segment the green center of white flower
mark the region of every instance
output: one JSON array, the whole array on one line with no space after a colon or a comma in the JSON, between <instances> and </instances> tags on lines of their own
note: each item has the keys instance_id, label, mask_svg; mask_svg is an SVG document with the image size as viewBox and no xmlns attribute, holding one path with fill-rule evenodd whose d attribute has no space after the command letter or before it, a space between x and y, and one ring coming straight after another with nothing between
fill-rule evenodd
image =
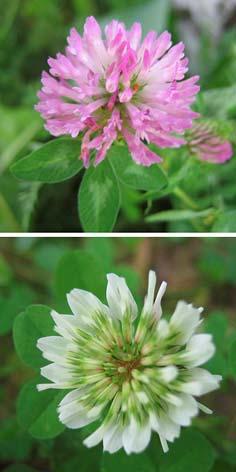
<instances>
[{"instance_id":1,"label":"green center of white flower","mask_svg":"<svg viewBox=\"0 0 236 472\"><path fill-rule=\"evenodd\" d=\"M74 383L73 388L84 387L85 391L84 395L80 400L86 408L92 409L110 403L114 415L114 408L128 415L133 414L138 419L143 420L150 408L158 408L163 394L167 390L165 386L166 378L163 374L166 369L165 361L163 368L162 352L157 343L157 320L151 316L140 317L137 329L133 324L129 313L120 320L108 318L106 314L96 313L93 318L94 323L84 331L82 329L78 330L76 342L77 350L69 353L68 359L73 371ZM174 366L168 375L168 379L173 379L177 375Z\"/></svg>"}]
</instances>

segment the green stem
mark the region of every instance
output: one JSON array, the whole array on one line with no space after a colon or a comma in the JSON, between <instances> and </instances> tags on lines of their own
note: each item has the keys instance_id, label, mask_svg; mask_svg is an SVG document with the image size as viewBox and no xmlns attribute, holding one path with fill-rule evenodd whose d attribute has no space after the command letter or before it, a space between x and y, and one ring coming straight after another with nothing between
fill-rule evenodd
<instances>
[{"instance_id":1,"label":"green stem","mask_svg":"<svg viewBox=\"0 0 236 472\"><path fill-rule=\"evenodd\" d=\"M199 206L195 203L191 197L178 187L176 187L173 191L172 193L182 201L185 205L193 210L200 210ZM198 233L199 232L203 232L205 231L205 227L200 222L192 221L192 225Z\"/></svg>"},{"instance_id":2,"label":"green stem","mask_svg":"<svg viewBox=\"0 0 236 472\"><path fill-rule=\"evenodd\" d=\"M4 198L2 194L0 194L0 232L20 232L21 230L20 226L8 204Z\"/></svg>"},{"instance_id":3,"label":"green stem","mask_svg":"<svg viewBox=\"0 0 236 472\"><path fill-rule=\"evenodd\" d=\"M41 123L38 121L34 121L26 128L25 128L2 154L1 156L0 169L0 174L2 174L11 163L14 159L15 157L27 144L35 135L39 130L41 127Z\"/></svg>"},{"instance_id":4,"label":"green stem","mask_svg":"<svg viewBox=\"0 0 236 472\"><path fill-rule=\"evenodd\" d=\"M5 10L5 14L4 23L1 29L0 34L0 39L6 38L12 27L14 21L17 14L20 3L20 0L13 0L13 2L9 2L8 6Z\"/></svg>"},{"instance_id":5,"label":"green stem","mask_svg":"<svg viewBox=\"0 0 236 472\"><path fill-rule=\"evenodd\" d=\"M198 210L200 209L198 205L195 203L191 197L178 187L176 187L173 191L172 193L176 196L188 207L194 210Z\"/></svg>"}]
</instances>

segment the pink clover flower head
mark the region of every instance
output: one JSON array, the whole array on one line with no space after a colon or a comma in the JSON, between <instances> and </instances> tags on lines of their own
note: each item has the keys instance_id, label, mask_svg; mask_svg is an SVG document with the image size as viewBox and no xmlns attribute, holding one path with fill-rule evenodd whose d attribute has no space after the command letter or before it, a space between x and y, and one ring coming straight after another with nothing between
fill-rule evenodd
<instances>
[{"instance_id":1,"label":"pink clover flower head","mask_svg":"<svg viewBox=\"0 0 236 472\"><path fill-rule=\"evenodd\" d=\"M190 109L199 90L198 75L185 80L185 75L188 70L188 59L184 57L184 43L172 46L171 35L166 31L158 36L155 31L150 31L142 42L142 31L140 23L134 23L130 30L126 30L124 24L113 19L105 28L104 36L95 18L89 16L85 23L82 37L75 28L71 29L65 54L58 53L55 59L49 58L49 73L42 72L42 90L38 93L39 103L35 106L46 122L45 127L53 136L70 135L74 138L83 133L81 155L85 168L89 165L91 150L96 152L95 165L101 162L114 141L121 138L126 141L132 157L136 163L148 166L161 160L160 156L150 150L147 144L152 143L161 148L170 147L179 147L185 143L183 133L192 127L193 119L199 115Z\"/></svg>"},{"instance_id":2,"label":"pink clover flower head","mask_svg":"<svg viewBox=\"0 0 236 472\"><path fill-rule=\"evenodd\" d=\"M192 153L196 155L199 159L213 163L218 164L222 164L231 159L233 155L233 148L231 143L217 134L212 125L205 123L199 123L195 122L190 132L189 136L190 136L188 144Z\"/></svg>"}]
</instances>

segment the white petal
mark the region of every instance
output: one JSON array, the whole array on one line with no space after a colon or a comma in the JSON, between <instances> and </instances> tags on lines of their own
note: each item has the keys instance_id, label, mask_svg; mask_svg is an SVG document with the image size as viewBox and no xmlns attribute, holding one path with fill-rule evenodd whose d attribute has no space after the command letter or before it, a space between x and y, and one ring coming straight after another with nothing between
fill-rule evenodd
<instances>
[{"instance_id":1,"label":"white petal","mask_svg":"<svg viewBox=\"0 0 236 472\"><path fill-rule=\"evenodd\" d=\"M178 425L171 420L165 413L160 413L158 416L159 429L157 432L164 438L168 441L173 442L175 438L179 437L180 433L180 425Z\"/></svg>"},{"instance_id":2,"label":"white petal","mask_svg":"<svg viewBox=\"0 0 236 472\"><path fill-rule=\"evenodd\" d=\"M64 412L59 415L59 420L69 428L72 429L76 429L81 428L93 422L97 418L93 418L89 417L86 411L81 409L82 410L79 410L71 411L71 414L67 413L65 416Z\"/></svg>"},{"instance_id":3,"label":"white petal","mask_svg":"<svg viewBox=\"0 0 236 472\"><path fill-rule=\"evenodd\" d=\"M219 388L219 384L222 379L222 377L218 375L213 375L205 369L200 368L196 368L189 371L189 376L188 381L181 384L181 390L184 392L189 393L193 395L200 396L215 390Z\"/></svg>"},{"instance_id":4,"label":"white petal","mask_svg":"<svg viewBox=\"0 0 236 472\"><path fill-rule=\"evenodd\" d=\"M149 271L148 282L148 289L144 304L143 311L144 313L151 314L152 312L153 307L155 290L156 284L156 275L154 271Z\"/></svg>"},{"instance_id":5,"label":"white petal","mask_svg":"<svg viewBox=\"0 0 236 472\"><path fill-rule=\"evenodd\" d=\"M83 441L83 444L89 448L95 446L101 442L103 438L105 430L105 428L103 424L100 427Z\"/></svg>"},{"instance_id":6,"label":"white petal","mask_svg":"<svg viewBox=\"0 0 236 472\"><path fill-rule=\"evenodd\" d=\"M178 374L178 370L176 366L170 365L171 366L163 367L158 369L158 377L160 377L160 380L165 383L168 383L172 381L176 378Z\"/></svg>"},{"instance_id":7,"label":"white petal","mask_svg":"<svg viewBox=\"0 0 236 472\"><path fill-rule=\"evenodd\" d=\"M140 402L145 405L149 403L149 399L147 395L144 391L139 391L135 393L135 394Z\"/></svg>"},{"instance_id":8,"label":"white petal","mask_svg":"<svg viewBox=\"0 0 236 472\"><path fill-rule=\"evenodd\" d=\"M137 306L131 293L123 277L120 277L114 274L108 274L107 276L108 282L106 294L108 304L112 314L112 316L121 320L123 316L127 312L131 314L132 319L135 319L137 315Z\"/></svg>"},{"instance_id":9,"label":"white petal","mask_svg":"<svg viewBox=\"0 0 236 472\"><path fill-rule=\"evenodd\" d=\"M89 424L97 419L97 417L100 415L95 413L94 415L88 414L92 412L87 411L81 403L80 401L82 393L81 394L81 389L77 389L73 395L70 393L66 395L66 396L60 404L58 408L59 416L60 421L64 424L69 428L73 429L80 428Z\"/></svg>"},{"instance_id":10,"label":"white petal","mask_svg":"<svg viewBox=\"0 0 236 472\"><path fill-rule=\"evenodd\" d=\"M54 328L57 333L69 340L73 340L76 336L76 331L79 326L80 328L80 324L78 318L73 315L63 315L58 313L54 310L51 310L51 315L56 325L56 327Z\"/></svg>"},{"instance_id":11,"label":"white petal","mask_svg":"<svg viewBox=\"0 0 236 472\"><path fill-rule=\"evenodd\" d=\"M65 396L60 403L58 407L58 412L64 416L71 414L72 411L84 409L81 405L81 400L84 394L85 389L81 388L73 390L72 391L65 395Z\"/></svg>"},{"instance_id":12,"label":"white petal","mask_svg":"<svg viewBox=\"0 0 236 472\"><path fill-rule=\"evenodd\" d=\"M157 416L154 412L151 411L150 414L150 423L151 427L154 431L159 432L160 428L160 426Z\"/></svg>"},{"instance_id":13,"label":"white petal","mask_svg":"<svg viewBox=\"0 0 236 472\"><path fill-rule=\"evenodd\" d=\"M187 303L183 301L179 301L173 314L170 320L170 329L177 333L178 333L177 340L175 339L176 342L180 344L185 344L190 338L196 329L199 324L200 320L200 315L203 309L201 308L194 308L193 305Z\"/></svg>"},{"instance_id":14,"label":"white petal","mask_svg":"<svg viewBox=\"0 0 236 472\"><path fill-rule=\"evenodd\" d=\"M57 362L58 364L65 365L66 363L66 356L69 349L70 344L69 341L59 336L47 336L49 337L44 337L39 339L37 342L37 346L43 353L43 357L53 362Z\"/></svg>"},{"instance_id":15,"label":"white petal","mask_svg":"<svg viewBox=\"0 0 236 472\"><path fill-rule=\"evenodd\" d=\"M83 387L81 388L75 389L70 392L62 399L60 403L59 408L68 404L69 404L74 401L79 399L83 396L87 389L85 388L87 387Z\"/></svg>"},{"instance_id":16,"label":"white petal","mask_svg":"<svg viewBox=\"0 0 236 472\"><path fill-rule=\"evenodd\" d=\"M169 392L170 393L166 393L165 397L166 401L172 405L174 405L176 407L181 407L182 405L182 400L181 400L179 395L178 394L174 394Z\"/></svg>"},{"instance_id":17,"label":"white petal","mask_svg":"<svg viewBox=\"0 0 236 472\"><path fill-rule=\"evenodd\" d=\"M169 409L168 410L168 415L170 416L171 420L178 424L182 426L189 426L191 423L191 419L196 416L197 416L198 412L198 406L196 401L191 395L181 394L179 396L182 401L182 405L177 407L176 406L170 405Z\"/></svg>"},{"instance_id":18,"label":"white petal","mask_svg":"<svg viewBox=\"0 0 236 472\"><path fill-rule=\"evenodd\" d=\"M213 356L215 352L215 348L212 340L212 336L209 334L198 334L200 335L195 335L191 338L186 347L186 351L183 353L182 358L184 362L187 361L188 366L195 367L203 364L209 360Z\"/></svg>"},{"instance_id":19,"label":"white petal","mask_svg":"<svg viewBox=\"0 0 236 472\"><path fill-rule=\"evenodd\" d=\"M63 389L66 387L63 384L59 383L49 383L45 384L37 384L37 389L38 391L42 391L50 389Z\"/></svg>"},{"instance_id":20,"label":"white petal","mask_svg":"<svg viewBox=\"0 0 236 472\"><path fill-rule=\"evenodd\" d=\"M168 444L165 437L161 434L161 428L159 420L157 416L154 412L151 412L150 415L150 423L152 428L159 436L162 448L164 453L168 452L169 449Z\"/></svg>"},{"instance_id":21,"label":"white petal","mask_svg":"<svg viewBox=\"0 0 236 472\"><path fill-rule=\"evenodd\" d=\"M200 410L207 414L212 414L213 412L213 411L204 405L199 402L197 402L198 406Z\"/></svg>"},{"instance_id":22,"label":"white petal","mask_svg":"<svg viewBox=\"0 0 236 472\"><path fill-rule=\"evenodd\" d=\"M168 337L170 332L169 325L169 324L166 319L162 318L164 319L160 319L157 326L157 335L159 339L163 339Z\"/></svg>"},{"instance_id":23,"label":"white petal","mask_svg":"<svg viewBox=\"0 0 236 472\"><path fill-rule=\"evenodd\" d=\"M109 453L113 453L119 450L122 446L122 432L119 427L120 426L112 426L105 431L103 441L103 447L104 451L108 451Z\"/></svg>"},{"instance_id":24,"label":"white petal","mask_svg":"<svg viewBox=\"0 0 236 472\"><path fill-rule=\"evenodd\" d=\"M164 453L168 452L169 450L168 444L165 438L160 434L159 435L159 436L162 448Z\"/></svg>"},{"instance_id":25,"label":"white petal","mask_svg":"<svg viewBox=\"0 0 236 472\"><path fill-rule=\"evenodd\" d=\"M53 363L48 365L41 368L41 375L55 383L60 383L64 385L66 385L73 380L73 378L72 374L69 369L62 366L57 365L56 363Z\"/></svg>"},{"instance_id":26,"label":"white petal","mask_svg":"<svg viewBox=\"0 0 236 472\"><path fill-rule=\"evenodd\" d=\"M153 306L153 311L155 315L159 320L162 314L162 312L161 301L163 296L165 292L167 287L167 283L163 281L159 289L157 294L156 299Z\"/></svg>"},{"instance_id":27,"label":"white petal","mask_svg":"<svg viewBox=\"0 0 236 472\"><path fill-rule=\"evenodd\" d=\"M124 430L122 436L123 446L127 454L134 452L138 453L143 451L147 446L150 440L151 436L151 428L149 422L144 426L139 426L133 417L132 417L128 426Z\"/></svg>"},{"instance_id":28,"label":"white petal","mask_svg":"<svg viewBox=\"0 0 236 472\"><path fill-rule=\"evenodd\" d=\"M81 317L84 322L88 324L92 323L93 315L97 312L102 312L108 314L108 310L106 306L102 304L102 303L96 296L89 292L84 290L77 289L73 289L67 296L67 300L70 307L74 315Z\"/></svg>"}]
</instances>

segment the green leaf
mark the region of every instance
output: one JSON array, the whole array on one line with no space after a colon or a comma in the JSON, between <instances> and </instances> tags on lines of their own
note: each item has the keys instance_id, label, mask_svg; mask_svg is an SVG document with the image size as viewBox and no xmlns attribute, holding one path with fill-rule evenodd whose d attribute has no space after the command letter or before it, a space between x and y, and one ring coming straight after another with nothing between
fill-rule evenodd
<instances>
[{"instance_id":1,"label":"green leaf","mask_svg":"<svg viewBox=\"0 0 236 472\"><path fill-rule=\"evenodd\" d=\"M21 313L16 317L13 328L13 337L15 346L17 353L23 362L24 362L29 366L37 369L43 366L46 362L43 358L41 353L36 346L38 339L45 336L49 336L55 334L53 330L54 323L50 315L51 310L49 307L41 305L33 305L28 307L25 311Z\"/></svg>"},{"instance_id":2,"label":"green leaf","mask_svg":"<svg viewBox=\"0 0 236 472\"><path fill-rule=\"evenodd\" d=\"M3 469L3 472L37 472L36 470L32 468L27 465L20 463L18 464L13 464L8 467Z\"/></svg>"},{"instance_id":3,"label":"green leaf","mask_svg":"<svg viewBox=\"0 0 236 472\"><path fill-rule=\"evenodd\" d=\"M22 285L13 286L9 292L7 297L0 299L0 335L4 335L8 333L12 328L13 323L15 318L25 307L33 302L34 296L33 292L26 286Z\"/></svg>"},{"instance_id":4,"label":"green leaf","mask_svg":"<svg viewBox=\"0 0 236 472\"><path fill-rule=\"evenodd\" d=\"M104 299L106 287L106 272L99 258L85 250L68 251L60 260L55 273L55 292L61 309L69 311L66 299L66 296L72 289L77 288L86 290L91 292L98 296L99 298Z\"/></svg>"},{"instance_id":5,"label":"green leaf","mask_svg":"<svg viewBox=\"0 0 236 472\"><path fill-rule=\"evenodd\" d=\"M228 363L225 354L221 352L223 351L217 350L213 357L203 366L213 374L220 375L224 378L228 377L229 373Z\"/></svg>"},{"instance_id":6,"label":"green leaf","mask_svg":"<svg viewBox=\"0 0 236 472\"><path fill-rule=\"evenodd\" d=\"M212 470L212 472L235 472L235 468L227 462L223 461L224 460L220 460L216 462Z\"/></svg>"},{"instance_id":7,"label":"green leaf","mask_svg":"<svg viewBox=\"0 0 236 472\"><path fill-rule=\"evenodd\" d=\"M212 212L212 209L208 209L206 210L201 211L183 210L169 210L160 212L149 216L145 219L147 223L160 222L180 221L183 220L190 220L198 218L205 217L209 216Z\"/></svg>"},{"instance_id":8,"label":"green leaf","mask_svg":"<svg viewBox=\"0 0 236 472\"><path fill-rule=\"evenodd\" d=\"M86 172L83 178L78 197L79 215L84 231L89 232L108 232L112 230L116 222L120 206L120 194L118 182L116 176L107 158L103 162L96 167L90 167Z\"/></svg>"},{"instance_id":9,"label":"green leaf","mask_svg":"<svg viewBox=\"0 0 236 472\"><path fill-rule=\"evenodd\" d=\"M200 433L196 430L188 430L182 431L180 438L174 442L174 444L170 446L169 452L160 456L158 460L159 466L159 472L185 472L189 471L194 472L207 472L211 470L215 460L215 452L209 441Z\"/></svg>"},{"instance_id":10,"label":"green leaf","mask_svg":"<svg viewBox=\"0 0 236 472\"><path fill-rule=\"evenodd\" d=\"M236 86L234 85L230 87L220 88L206 91L201 93L201 97L203 101L203 106L205 109L205 114L212 117L217 118L225 119L229 116L232 109L236 107Z\"/></svg>"},{"instance_id":11,"label":"green leaf","mask_svg":"<svg viewBox=\"0 0 236 472\"><path fill-rule=\"evenodd\" d=\"M64 391L47 390L46 391L38 392L36 385L41 382L41 378L37 376L37 378L26 383L21 390L17 400L17 415L20 425L34 437L38 439L49 439L58 436L65 428L58 418L57 408L59 403L65 394Z\"/></svg>"},{"instance_id":12,"label":"green leaf","mask_svg":"<svg viewBox=\"0 0 236 472\"><path fill-rule=\"evenodd\" d=\"M83 445L81 435L81 429L76 430L66 429L64 433L56 439L53 452L53 459L54 465L53 469L57 472L101 472L100 465L102 453L101 445L89 449Z\"/></svg>"},{"instance_id":13,"label":"green leaf","mask_svg":"<svg viewBox=\"0 0 236 472\"><path fill-rule=\"evenodd\" d=\"M227 241L227 248L223 239L214 238L210 238L204 246L202 247L198 264L200 271L208 282L216 284L220 286L221 285L227 283L231 284L231 285L235 283L236 275L236 261L235 242L234 238L229 238Z\"/></svg>"},{"instance_id":14,"label":"green leaf","mask_svg":"<svg viewBox=\"0 0 236 472\"><path fill-rule=\"evenodd\" d=\"M7 232L21 232L22 230L20 225L16 218L14 213L11 208L4 195L0 194L0 233Z\"/></svg>"},{"instance_id":15,"label":"green leaf","mask_svg":"<svg viewBox=\"0 0 236 472\"><path fill-rule=\"evenodd\" d=\"M127 186L122 184L120 187L121 193L121 203L122 215L125 220L129 221L129 231L133 230L132 229L132 224L140 222L141 219L142 221L142 210L141 208L139 198L140 200L140 194L138 190L131 189L131 188Z\"/></svg>"},{"instance_id":16,"label":"green leaf","mask_svg":"<svg viewBox=\"0 0 236 472\"><path fill-rule=\"evenodd\" d=\"M206 318L205 325L205 331L211 333L213 336L215 346L216 345L217 349L221 349L224 348L224 341L225 339L228 322L227 316L223 313L219 311L218 311L211 314Z\"/></svg>"},{"instance_id":17,"label":"green leaf","mask_svg":"<svg viewBox=\"0 0 236 472\"><path fill-rule=\"evenodd\" d=\"M221 375L224 377L226 377L228 373L228 364L225 353L226 339L226 332L228 324L227 318L223 313L219 312L215 312L208 317L205 322L205 331L211 333L213 336L214 343L216 347L216 351L213 357L209 360L205 366L211 373Z\"/></svg>"},{"instance_id":18,"label":"green leaf","mask_svg":"<svg viewBox=\"0 0 236 472\"><path fill-rule=\"evenodd\" d=\"M42 182L21 182L21 186L20 191L19 198L21 206L22 219L22 226L24 231L27 232L29 231L30 225L38 199L40 191L43 185Z\"/></svg>"},{"instance_id":19,"label":"green leaf","mask_svg":"<svg viewBox=\"0 0 236 472\"><path fill-rule=\"evenodd\" d=\"M199 258L198 265L200 272L208 282L212 282L215 284L223 284L225 281L226 272L228 276L228 266L225 259L225 254L220 251L218 247L212 246L208 245L204 245L201 249L201 253ZM223 272L222 270L223 267Z\"/></svg>"},{"instance_id":20,"label":"green leaf","mask_svg":"<svg viewBox=\"0 0 236 472\"><path fill-rule=\"evenodd\" d=\"M49 272L53 271L54 272L61 258L67 250L67 240L62 238L58 240L56 245L55 242L50 242L50 240L42 237L41 242L42 243L40 246L36 246L34 250L33 258L36 264L43 269Z\"/></svg>"},{"instance_id":21,"label":"green leaf","mask_svg":"<svg viewBox=\"0 0 236 472\"><path fill-rule=\"evenodd\" d=\"M0 437L0 461L5 462L14 460L17 461L22 461L27 459L31 452L32 448L32 440L31 436L20 428L15 418L9 418L1 422Z\"/></svg>"},{"instance_id":22,"label":"green leaf","mask_svg":"<svg viewBox=\"0 0 236 472\"><path fill-rule=\"evenodd\" d=\"M56 472L73 472L77 471L82 472L89 472L91 471L96 472L100 472L100 469L98 467L98 456L97 451L94 451L93 448L86 452L85 447L81 447L81 449L78 444L75 446L77 455L74 455L74 451L68 458L65 462L60 461L56 466Z\"/></svg>"},{"instance_id":23,"label":"green leaf","mask_svg":"<svg viewBox=\"0 0 236 472\"><path fill-rule=\"evenodd\" d=\"M114 454L104 453L102 463L102 472L118 472L122 471L149 472L156 472L156 469L150 458L147 453L143 453L138 455L137 454L127 455L123 450Z\"/></svg>"},{"instance_id":24,"label":"green leaf","mask_svg":"<svg viewBox=\"0 0 236 472\"><path fill-rule=\"evenodd\" d=\"M83 165L80 156L80 149L81 145L79 141L67 138L60 138L49 142L27 156L15 163L11 168L12 173L18 178L29 181L34 181L48 183L56 183L64 181L74 176L82 169Z\"/></svg>"},{"instance_id":25,"label":"green leaf","mask_svg":"<svg viewBox=\"0 0 236 472\"><path fill-rule=\"evenodd\" d=\"M39 115L34 110L23 107L6 107L0 106L0 134L1 138L0 145L0 151L1 155L0 164L0 174L2 174L10 165L18 154L23 150L39 131L42 126L42 121Z\"/></svg>"},{"instance_id":26,"label":"green leaf","mask_svg":"<svg viewBox=\"0 0 236 472\"><path fill-rule=\"evenodd\" d=\"M236 339L234 339L230 346L229 351L229 363L230 369L235 379L236 379Z\"/></svg>"},{"instance_id":27,"label":"green leaf","mask_svg":"<svg viewBox=\"0 0 236 472\"><path fill-rule=\"evenodd\" d=\"M151 191L151 190L158 191L168 184L167 178L161 168L158 164L153 164L152 166L148 167L136 164L132 159L127 146L123 145L113 145L111 149L108 152L107 157L111 162L116 174L118 179L124 184L135 189Z\"/></svg>"},{"instance_id":28,"label":"green leaf","mask_svg":"<svg viewBox=\"0 0 236 472\"><path fill-rule=\"evenodd\" d=\"M215 223L212 228L212 232L236 232L236 210L230 210L232 211L227 211L223 213L220 215Z\"/></svg>"},{"instance_id":29,"label":"green leaf","mask_svg":"<svg viewBox=\"0 0 236 472\"><path fill-rule=\"evenodd\" d=\"M113 238L95 237L97 238L88 238L86 241L86 248L89 252L94 254L101 262L106 272L110 272L111 270L112 264L114 260L115 252L115 250Z\"/></svg>"},{"instance_id":30,"label":"green leaf","mask_svg":"<svg viewBox=\"0 0 236 472\"><path fill-rule=\"evenodd\" d=\"M11 281L13 275L12 270L10 266L2 255L0 253L0 285L1 287L5 287L9 285Z\"/></svg>"},{"instance_id":31,"label":"green leaf","mask_svg":"<svg viewBox=\"0 0 236 472\"><path fill-rule=\"evenodd\" d=\"M168 26L168 22L170 11L170 0L154 0L152 1L147 1L144 3L131 7L127 4L128 8L124 9L118 8L120 9L115 10L116 16L115 14L116 19L125 22L126 26L129 27L139 18L143 19L142 20L142 24L143 34L147 34L151 29L160 33ZM114 18L114 11L110 15L106 15L103 19L102 24L104 25L110 20ZM117 4L120 5L120 2Z\"/></svg>"}]
</instances>

